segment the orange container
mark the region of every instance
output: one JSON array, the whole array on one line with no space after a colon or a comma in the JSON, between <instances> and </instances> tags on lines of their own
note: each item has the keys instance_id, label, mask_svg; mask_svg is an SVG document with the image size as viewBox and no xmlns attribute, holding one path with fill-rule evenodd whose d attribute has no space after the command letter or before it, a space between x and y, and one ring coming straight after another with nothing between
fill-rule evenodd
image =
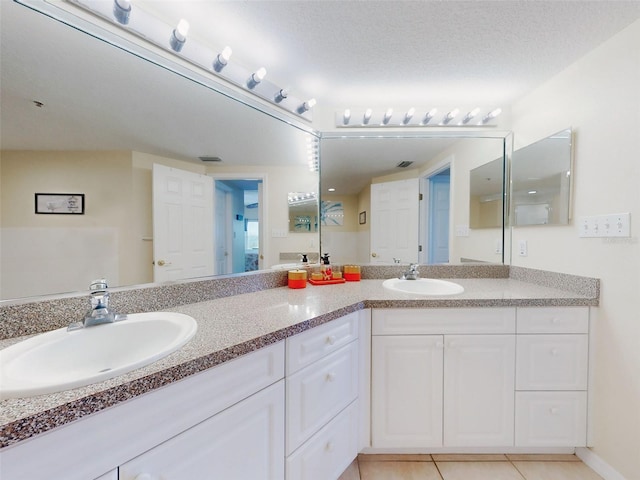
<instances>
[{"instance_id":1,"label":"orange container","mask_svg":"<svg viewBox=\"0 0 640 480\"><path fill-rule=\"evenodd\" d=\"M361 281L361 275L360 266L354 265L345 265L343 268L343 278L348 281Z\"/></svg>"},{"instance_id":2,"label":"orange container","mask_svg":"<svg viewBox=\"0 0 640 480\"><path fill-rule=\"evenodd\" d=\"M290 270L288 273L288 284L289 288L295 289L306 288L307 282L307 270Z\"/></svg>"}]
</instances>

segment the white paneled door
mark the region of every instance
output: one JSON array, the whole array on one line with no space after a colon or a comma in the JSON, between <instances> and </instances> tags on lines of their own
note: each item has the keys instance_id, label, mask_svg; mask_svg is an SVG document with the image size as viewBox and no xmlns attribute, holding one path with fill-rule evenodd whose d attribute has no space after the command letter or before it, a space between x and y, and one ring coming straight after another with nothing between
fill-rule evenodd
<instances>
[{"instance_id":1,"label":"white paneled door","mask_svg":"<svg viewBox=\"0 0 640 480\"><path fill-rule=\"evenodd\" d=\"M211 177L160 165L153 164L153 197L154 281L158 282L211 275L214 273L213 208L213 181Z\"/></svg>"},{"instance_id":2,"label":"white paneled door","mask_svg":"<svg viewBox=\"0 0 640 480\"><path fill-rule=\"evenodd\" d=\"M393 263L395 258L403 263L418 262L419 216L419 178L373 184L371 186L371 262L378 263Z\"/></svg>"}]
</instances>

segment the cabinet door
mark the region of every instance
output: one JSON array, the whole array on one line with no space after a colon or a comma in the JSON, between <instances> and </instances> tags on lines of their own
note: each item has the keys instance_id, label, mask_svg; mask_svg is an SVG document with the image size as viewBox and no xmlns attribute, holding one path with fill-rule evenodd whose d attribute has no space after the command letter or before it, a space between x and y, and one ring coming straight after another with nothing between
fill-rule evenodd
<instances>
[{"instance_id":1,"label":"cabinet door","mask_svg":"<svg viewBox=\"0 0 640 480\"><path fill-rule=\"evenodd\" d=\"M444 446L509 446L514 444L515 335L446 335L445 339L444 370Z\"/></svg>"},{"instance_id":2,"label":"cabinet door","mask_svg":"<svg viewBox=\"0 0 640 480\"><path fill-rule=\"evenodd\" d=\"M442 410L443 338L440 334L428 336L373 336L372 343L372 443L373 448L390 447L421 447L442 445Z\"/></svg>"},{"instance_id":3,"label":"cabinet door","mask_svg":"<svg viewBox=\"0 0 640 480\"><path fill-rule=\"evenodd\" d=\"M284 476L284 382L281 381L254 395L128 462L120 467L120 480L133 480L140 475L147 474L152 478L167 480L202 479L250 480L282 480Z\"/></svg>"}]
</instances>

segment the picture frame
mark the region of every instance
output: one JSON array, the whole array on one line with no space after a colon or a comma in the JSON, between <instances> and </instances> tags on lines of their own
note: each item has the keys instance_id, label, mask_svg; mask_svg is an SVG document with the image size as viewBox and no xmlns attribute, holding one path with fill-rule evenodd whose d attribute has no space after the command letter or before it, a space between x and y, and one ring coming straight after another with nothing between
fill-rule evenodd
<instances>
[{"instance_id":1,"label":"picture frame","mask_svg":"<svg viewBox=\"0 0 640 480\"><path fill-rule=\"evenodd\" d=\"M85 213L85 194L79 193L35 193L35 214L51 214L74 215L81 215Z\"/></svg>"},{"instance_id":2,"label":"picture frame","mask_svg":"<svg viewBox=\"0 0 640 480\"><path fill-rule=\"evenodd\" d=\"M364 211L359 213L359 224L362 225L366 224L366 211Z\"/></svg>"}]
</instances>

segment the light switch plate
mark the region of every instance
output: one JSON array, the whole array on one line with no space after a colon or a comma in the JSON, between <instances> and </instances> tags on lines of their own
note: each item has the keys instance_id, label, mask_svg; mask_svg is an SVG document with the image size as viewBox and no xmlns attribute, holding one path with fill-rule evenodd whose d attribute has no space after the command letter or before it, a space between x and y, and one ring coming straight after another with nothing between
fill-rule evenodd
<instances>
[{"instance_id":1,"label":"light switch plate","mask_svg":"<svg viewBox=\"0 0 640 480\"><path fill-rule=\"evenodd\" d=\"M518 243L518 248L519 256L527 256L528 254L528 247L527 240L519 240Z\"/></svg>"},{"instance_id":2,"label":"light switch plate","mask_svg":"<svg viewBox=\"0 0 640 480\"><path fill-rule=\"evenodd\" d=\"M622 237L631 237L630 220L630 213L619 213L617 214L612 214L589 216L583 216L578 219L579 237L587 238Z\"/></svg>"}]
</instances>

